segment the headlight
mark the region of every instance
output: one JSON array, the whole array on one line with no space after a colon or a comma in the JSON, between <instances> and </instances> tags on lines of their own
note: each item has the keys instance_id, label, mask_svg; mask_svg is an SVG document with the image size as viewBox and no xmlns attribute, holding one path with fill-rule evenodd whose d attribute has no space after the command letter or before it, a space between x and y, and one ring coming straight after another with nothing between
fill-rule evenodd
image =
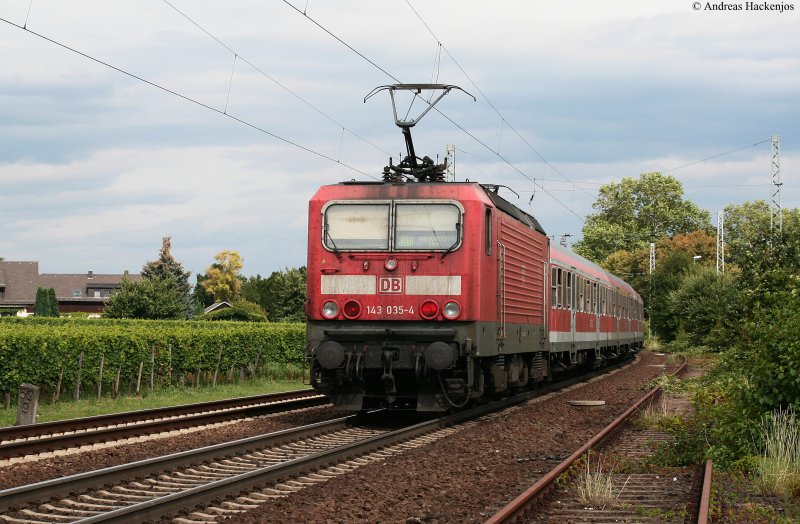
<instances>
[{"instance_id":1,"label":"headlight","mask_svg":"<svg viewBox=\"0 0 800 524\"><path fill-rule=\"evenodd\" d=\"M453 301L449 301L444 305L442 309L442 313L444 317L450 320L455 320L460 316L461 312L461 307L457 302Z\"/></svg>"},{"instance_id":2,"label":"headlight","mask_svg":"<svg viewBox=\"0 0 800 524\"><path fill-rule=\"evenodd\" d=\"M338 317L339 311L339 307L337 303L333 301L328 301L323 304L322 311L322 315L327 319L334 319Z\"/></svg>"},{"instance_id":3,"label":"headlight","mask_svg":"<svg viewBox=\"0 0 800 524\"><path fill-rule=\"evenodd\" d=\"M385 261L384 266L386 270L390 271L394 271L397 267L397 260L393 258L390 258Z\"/></svg>"}]
</instances>

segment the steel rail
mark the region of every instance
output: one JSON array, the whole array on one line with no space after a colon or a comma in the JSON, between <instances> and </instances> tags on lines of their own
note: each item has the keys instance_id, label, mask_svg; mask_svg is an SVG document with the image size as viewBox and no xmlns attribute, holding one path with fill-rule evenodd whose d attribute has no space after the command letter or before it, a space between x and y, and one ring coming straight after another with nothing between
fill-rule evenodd
<instances>
[{"instance_id":1,"label":"steel rail","mask_svg":"<svg viewBox=\"0 0 800 524\"><path fill-rule=\"evenodd\" d=\"M652 389L613 421L572 454L542 477L532 486L515 498L507 505L486 521L485 524L498 524L511 522L522 517L527 508L534 502L543 498L554 485L559 476L569 470L572 465L589 450L596 446L607 437L640 408L644 404L651 399L661 390L660 385ZM677 376L685 369L688 361L684 358L684 362L673 374Z\"/></svg>"},{"instance_id":2,"label":"steel rail","mask_svg":"<svg viewBox=\"0 0 800 524\"><path fill-rule=\"evenodd\" d=\"M213 498L221 498L280 479L323 467L449 426L507 408L537 397L587 380L603 373L598 372L567 380L527 393L490 403L373 437L358 442L217 481L77 521L84 523L101 522L111 520L115 522L139 522L190 508L197 505L207 505ZM0 513L44 500L62 498L81 491L130 479L234 455L239 455L277 443L334 431L364 418L380 415L374 412L343 418L223 444L108 468L0 491ZM620 365L603 370L608 371Z\"/></svg>"},{"instance_id":3,"label":"steel rail","mask_svg":"<svg viewBox=\"0 0 800 524\"><path fill-rule=\"evenodd\" d=\"M143 475L151 474L239 454L256 449L343 429L353 422L359 415L350 416L270 433L229 442L115 466L12 488L0 491L0 513L8 512L12 507L26 504L32 501L66 497L71 493L113 483Z\"/></svg>"},{"instance_id":4,"label":"steel rail","mask_svg":"<svg viewBox=\"0 0 800 524\"><path fill-rule=\"evenodd\" d=\"M322 468L418 437L425 434L519 404L537 395L563 388L586 379L585 377L560 383L539 391L516 396L396 430L311 455L227 478L183 491L125 507L103 514L76 521L81 524L90 524L109 521L134 524L147 520L153 520L200 505L208 505L209 501L222 498L287 478Z\"/></svg>"},{"instance_id":5,"label":"steel rail","mask_svg":"<svg viewBox=\"0 0 800 524\"><path fill-rule=\"evenodd\" d=\"M259 415L326 404L330 401L325 397L309 389L296 392L287 392L153 409L50 422L25 426L18 426L0 429L0 459L4 459L94 443L105 442L136 436L212 423L239 417Z\"/></svg>"},{"instance_id":6,"label":"steel rail","mask_svg":"<svg viewBox=\"0 0 800 524\"><path fill-rule=\"evenodd\" d=\"M697 524L707 524L709 520L711 496L711 488L713 472L713 461L707 458L704 469L704 476L700 502L698 510L698 515Z\"/></svg>"}]
</instances>

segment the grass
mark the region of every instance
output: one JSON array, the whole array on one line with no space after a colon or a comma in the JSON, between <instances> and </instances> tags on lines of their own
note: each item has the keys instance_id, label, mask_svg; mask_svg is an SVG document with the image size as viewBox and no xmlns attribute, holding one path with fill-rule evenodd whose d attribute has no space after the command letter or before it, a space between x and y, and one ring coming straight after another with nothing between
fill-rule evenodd
<instances>
[{"instance_id":1,"label":"grass","mask_svg":"<svg viewBox=\"0 0 800 524\"><path fill-rule=\"evenodd\" d=\"M764 451L757 463L755 469L757 484L764 493L773 493L789 497L800 491L800 427L794 411L789 407L787 410L780 409L762 417L761 424L759 429L764 443Z\"/></svg>"},{"instance_id":2,"label":"grass","mask_svg":"<svg viewBox=\"0 0 800 524\"><path fill-rule=\"evenodd\" d=\"M585 469L577 480L577 488L580 499L583 503L604 507L616 499L613 492L613 481L611 472L605 472L603 460L598 456L596 462L592 467L591 455L587 455Z\"/></svg>"},{"instance_id":3,"label":"grass","mask_svg":"<svg viewBox=\"0 0 800 524\"><path fill-rule=\"evenodd\" d=\"M115 399L105 396L99 400L90 393L84 398L76 402L70 400L53 403L40 398L37 422L43 422L162 407L278 392L308 388L300 377L292 373L277 373L268 371L265 376L252 378L234 383L202 386L198 388L174 385L148 392L143 396L121 396ZM12 405L11 409L0 409L0 427L10 426L16 422L16 406Z\"/></svg>"},{"instance_id":4,"label":"grass","mask_svg":"<svg viewBox=\"0 0 800 524\"><path fill-rule=\"evenodd\" d=\"M662 395L659 400L648 404L644 409L640 410L637 422L639 426L645 429L651 429L660 427L662 422L670 416L668 408L668 398Z\"/></svg>"}]
</instances>

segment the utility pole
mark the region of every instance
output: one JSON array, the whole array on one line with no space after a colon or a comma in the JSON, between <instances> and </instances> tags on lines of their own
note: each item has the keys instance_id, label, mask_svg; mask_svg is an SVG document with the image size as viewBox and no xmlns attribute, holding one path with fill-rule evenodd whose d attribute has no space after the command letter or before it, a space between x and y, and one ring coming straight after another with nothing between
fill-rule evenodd
<instances>
[{"instance_id":1,"label":"utility pole","mask_svg":"<svg viewBox=\"0 0 800 524\"><path fill-rule=\"evenodd\" d=\"M447 169L446 178L448 181L455 182L455 145L448 144L446 147L446 159Z\"/></svg>"},{"instance_id":2,"label":"utility pole","mask_svg":"<svg viewBox=\"0 0 800 524\"><path fill-rule=\"evenodd\" d=\"M717 274L724 273L725 271L725 250L724 227L724 210L719 210L717 216L717 230L716 253L716 270Z\"/></svg>"},{"instance_id":3,"label":"utility pole","mask_svg":"<svg viewBox=\"0 0 800 524\"><path fill-rule=\"evenodd\" d=\"M782 214L780 190L782 185L781 181L780 166L780 139L779 135L772 135L772 150L771 169L773 189L771 213L770 218L770 226L772 232L777 227L779 233L782 233Z\"/></svg>"}]
</instances>

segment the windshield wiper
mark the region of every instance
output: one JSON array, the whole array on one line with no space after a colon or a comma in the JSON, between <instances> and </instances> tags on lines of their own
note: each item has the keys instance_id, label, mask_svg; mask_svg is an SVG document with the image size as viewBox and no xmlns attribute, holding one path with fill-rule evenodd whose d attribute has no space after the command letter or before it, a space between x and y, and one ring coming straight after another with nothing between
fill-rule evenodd
<instances>
[{"instance_id":1,"label":"windshield wiper","mask_svg":"<svg viewBox=\"0 0 800 524\"><path fill-rule=\"evenodd\" d=\"M328 230L327 225L323 227L324 231L324 237L328 240L330 240L330 242L333 247L333 251L339 260L341 260L341 255L332 237L329 233Z\"/></svg>"},{"instance_id":2,"label":"windshield wiper","mask_svg":"<svg viewBox=\"0 0 800 524\"><path fill-rule=\"evenodd\" d=\"M443 259L450 253L454 251L459 244L460 240L460 235L461 225L460 221L455 224L456 236L456 240L446 251L442 253L441 259Z\"/></svg>"}]
</instances>

